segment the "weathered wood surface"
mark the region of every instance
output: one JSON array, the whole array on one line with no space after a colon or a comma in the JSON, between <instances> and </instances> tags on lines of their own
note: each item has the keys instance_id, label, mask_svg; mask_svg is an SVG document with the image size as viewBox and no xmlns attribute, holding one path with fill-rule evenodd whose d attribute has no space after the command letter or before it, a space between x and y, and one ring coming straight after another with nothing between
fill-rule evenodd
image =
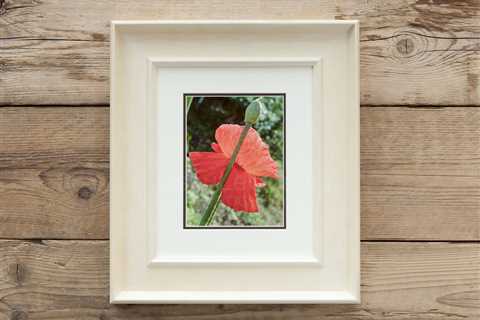
<instances>
[{"instance_id":1,"label":"weathered wood surface","mask_svg":"<svg viewBox=\"0 0 480 320\"><path fill-rule=\"evenodd\" d=\"M246 0L223 1L213 0L188 1L184 0L143 1L91 0L68 1L50 0L39 1L25 0L0 0L0 105L73 104L71 105L108 104L108 76L109 20L116 19L314 19L320 18L359 19L361 23L361 98L362 104L379 105L480 105L480 2L476 0L450 1L409 0L405 1L304 0L300 2L293 0L276 1Z\"/></svg>"},{"instance_id":2,"label":"weathered wood surface","mask_svg":"<svg viewBox=\"0 0 480 320\"><path fill-rule=\"evenodd\" d=\"M80 238L108 238L108 200L109 178L108 161L109 157L108 134L108 108L0 108L0 238Z\"/></svg>"},{"instance_id":3,"label":"weathered wood surface","mask_svg":"<svg viewBox=\"0 0 480 320\"><path fill-rule=\"evenodd\" d=\"M361 108L361 211L363 239L429 240L480 240L480 108L375 108Z\"/></svg>"},{"instance_id":4,"label":"weathered wood surface","mask_svg":"<svg viewBox=\"0 0 480 320\"><path fill-rule=\"evenodd\" d=\"M394 104L399 105L480 105L480 0L453 1L447 0L423 0L393 1L376 0L372 1L344 0L338 2L337 19L359 19L361 24L361 98L363 104L388 105Z\"/></svg>"},{"instance_id":5,"label":"weathered wood surface","mask_svg":"<svg viewBox=\"0 0 480 320\"><path fill-rule=\"evenodd\" d=\"M187 307L182 305L158 305L116 306L108 304L108 241L34 241L2 240L0 244L0 319L192 319L386 319L396 320L441 319L477 319L480 315L480 244L424 243L362 243L362 305L192 305Z\"/></svg>"},{"instance_id":6,"label":"weathered wood surface","mask_svg":"<svg viewBox=\"0 0 480 320\"><path fill-rule=\"evenodd\" d=\"M424 109L401 107L366 107L361 109L362 240L480 240L480 108L440 108ZM6 107L0 109L0 232L0 238L108 239L108 107L42 107L36 108Z\"/></svg>"}]
</instances>

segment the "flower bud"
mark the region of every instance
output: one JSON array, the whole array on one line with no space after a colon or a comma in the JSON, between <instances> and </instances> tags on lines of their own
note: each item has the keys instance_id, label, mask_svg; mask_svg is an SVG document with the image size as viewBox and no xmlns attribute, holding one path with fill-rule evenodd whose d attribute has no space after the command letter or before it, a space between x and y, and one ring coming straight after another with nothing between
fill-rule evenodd
<instances>
[{"instance_id":1,"label":"flower bud","mask_svg":"<svg viewBox=\"0 0 480 320\"><path fill-rule=\"evenodd\" d=\"M246 109L245 114L245 123L248 124L252 125L256 123L261 113L262 107L263 109L263 104L257 99L252 102Z\"/></svg>"}]
</instances>

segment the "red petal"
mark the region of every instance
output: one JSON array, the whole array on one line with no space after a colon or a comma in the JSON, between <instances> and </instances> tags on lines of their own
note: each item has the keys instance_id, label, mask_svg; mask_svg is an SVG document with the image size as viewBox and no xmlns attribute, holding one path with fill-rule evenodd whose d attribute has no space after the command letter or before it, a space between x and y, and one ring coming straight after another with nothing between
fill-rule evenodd
<instances>
[{"instance_id":1,"label":"red petal","mask_svg":"<svg viewBox=\"0 0 480 320\"><path fill-rule=\"evenodd\" d=\"M220 147L217 143L212 143L211 146L215 153L216 152L222 152L221 148Z\"/></svg>"},{"instance_id":2,"label":"red petal","mask_svg":"<svg viewBox=\"0 0 480 320\"><path fill-rule=\"evenodd\" d=\"M225 124L220 126L216 129L215 138L223 152L229 157L231 156L238 140L242 130L243 126L229 124Z\"/></svg>"},{"instance_id":3,"label":"red petal","mask_svg":"<svg viewBox=\"0 0 480 320\"><path fill-rule=\"evenodd\" d=\"M256 201L256 178L250 175L237 165L234 165L222 191L221 199L224 204L237 211L252 212L258 212L258 209Z\"/></svg>"},{"instance_id":4,"label":"red petal","mask_svg":"<svg viewBox=\"0 0 480 320\"><path fill-rule=\"evenodd\" d=\"M257 177L255 179L256 186L259 187L264 187L265 185L265 183L261 178Z\"/></svg>"},{"instance_id":5,"label":"red petal","mask_svg":"<svg viewBox=\"0 0 480 320\"><path fill-rule=\"evenodd\" d=\"M189 156L192 162L193 167L199 180L203 183L209 185L218 184L228 164L229 160L223 153L211 152L190 152Z\"/></svg>"},{"instance_id":6,"label":"red petal","mask_svg":"<svg viewBox=\"0 0 480 320\"><path fill-rule=\"evenodd\" d=\"M242 145L236 160L237 163L250 174L254 176L263 176L277 178L277 164L271 157L268 148L254 128L250 128L248 133ZM229 124L225 124L216 129L215 137L221 149L227 157L231 156L240 136L243 126Z\"/></svg>"}]
</instances>

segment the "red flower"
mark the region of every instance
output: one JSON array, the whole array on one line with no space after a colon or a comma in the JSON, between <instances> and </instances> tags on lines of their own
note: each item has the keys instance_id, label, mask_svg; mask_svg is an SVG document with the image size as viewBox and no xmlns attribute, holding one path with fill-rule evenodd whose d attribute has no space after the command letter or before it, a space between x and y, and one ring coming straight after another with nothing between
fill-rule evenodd
<instances>
[{"instance_id":1,"label":"red flower","mask_svg":"<svg viewBox=\"0 0 480 320\"><path fill-rule=\"evenodd\" d=\"M246 137L242 144L234 165L222 191L221 199L224 204L238 211L253 212L257 212L258 208L256 200L256 187L265 185L260 177L265 177L278 178L277 173L277 164L270 156L268 147L254 129L250 128ZM189 155L198 178L203 183L209 185L214 185L219 183L228 164L231 156L243 129L243 126L230 124L224 124L217 128L215 135L216 143L212 143L212 148L214 152L190 152Z\"/></svg>"}]
</instances>

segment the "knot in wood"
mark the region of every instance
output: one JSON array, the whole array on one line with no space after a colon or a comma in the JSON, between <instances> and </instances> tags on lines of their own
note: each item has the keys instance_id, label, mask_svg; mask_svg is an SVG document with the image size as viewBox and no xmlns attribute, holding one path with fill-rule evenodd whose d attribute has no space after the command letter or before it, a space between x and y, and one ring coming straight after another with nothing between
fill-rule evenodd
<instances>
[{"instance_id":1,"label":"knot in wood","mask_svg":"<svg viewBox=\"0 0 480 320\"><path fill-rule=\"evenodd\" d=\"M94 192L90 189L89 188L84 186L85 187L81 187L78 191L78 197L82 199L86 200L90 199L92 195Z\"/></svg>"},{"instance_id":2,"label":"knot in wood","mask_svg":"<svg viewBox=\"0 0 480 320\"><path fill-rule=\"evenodd\" d=\"M408 38L403 38L399 40L396 44L396 48L399 53L404 56L410 55L414 50L415 46L413 41L411 38L407 37Z\"/></svg>"},{"instance_id":3,"label":"knot in wood","mask_svg":"<svg viewBox=\"0 0 480 320\"><path fill-rule=\"evenodd\" d=\"M0 0L0 15L1 15L5 14L7 10L6 7L7 5L6 0Z\"/></svg>"},{"instance_id":4,"label":"knot in wood","mask_svg":"<svg viewBox=\"0 0 480 320\"><path fill-rule=\"evenodd\" d=\"M19 310L15 310L11 313L10 318L12 320L27 320L28 318L28 316L26 312Z\"/></svg>"}]
</instances>

